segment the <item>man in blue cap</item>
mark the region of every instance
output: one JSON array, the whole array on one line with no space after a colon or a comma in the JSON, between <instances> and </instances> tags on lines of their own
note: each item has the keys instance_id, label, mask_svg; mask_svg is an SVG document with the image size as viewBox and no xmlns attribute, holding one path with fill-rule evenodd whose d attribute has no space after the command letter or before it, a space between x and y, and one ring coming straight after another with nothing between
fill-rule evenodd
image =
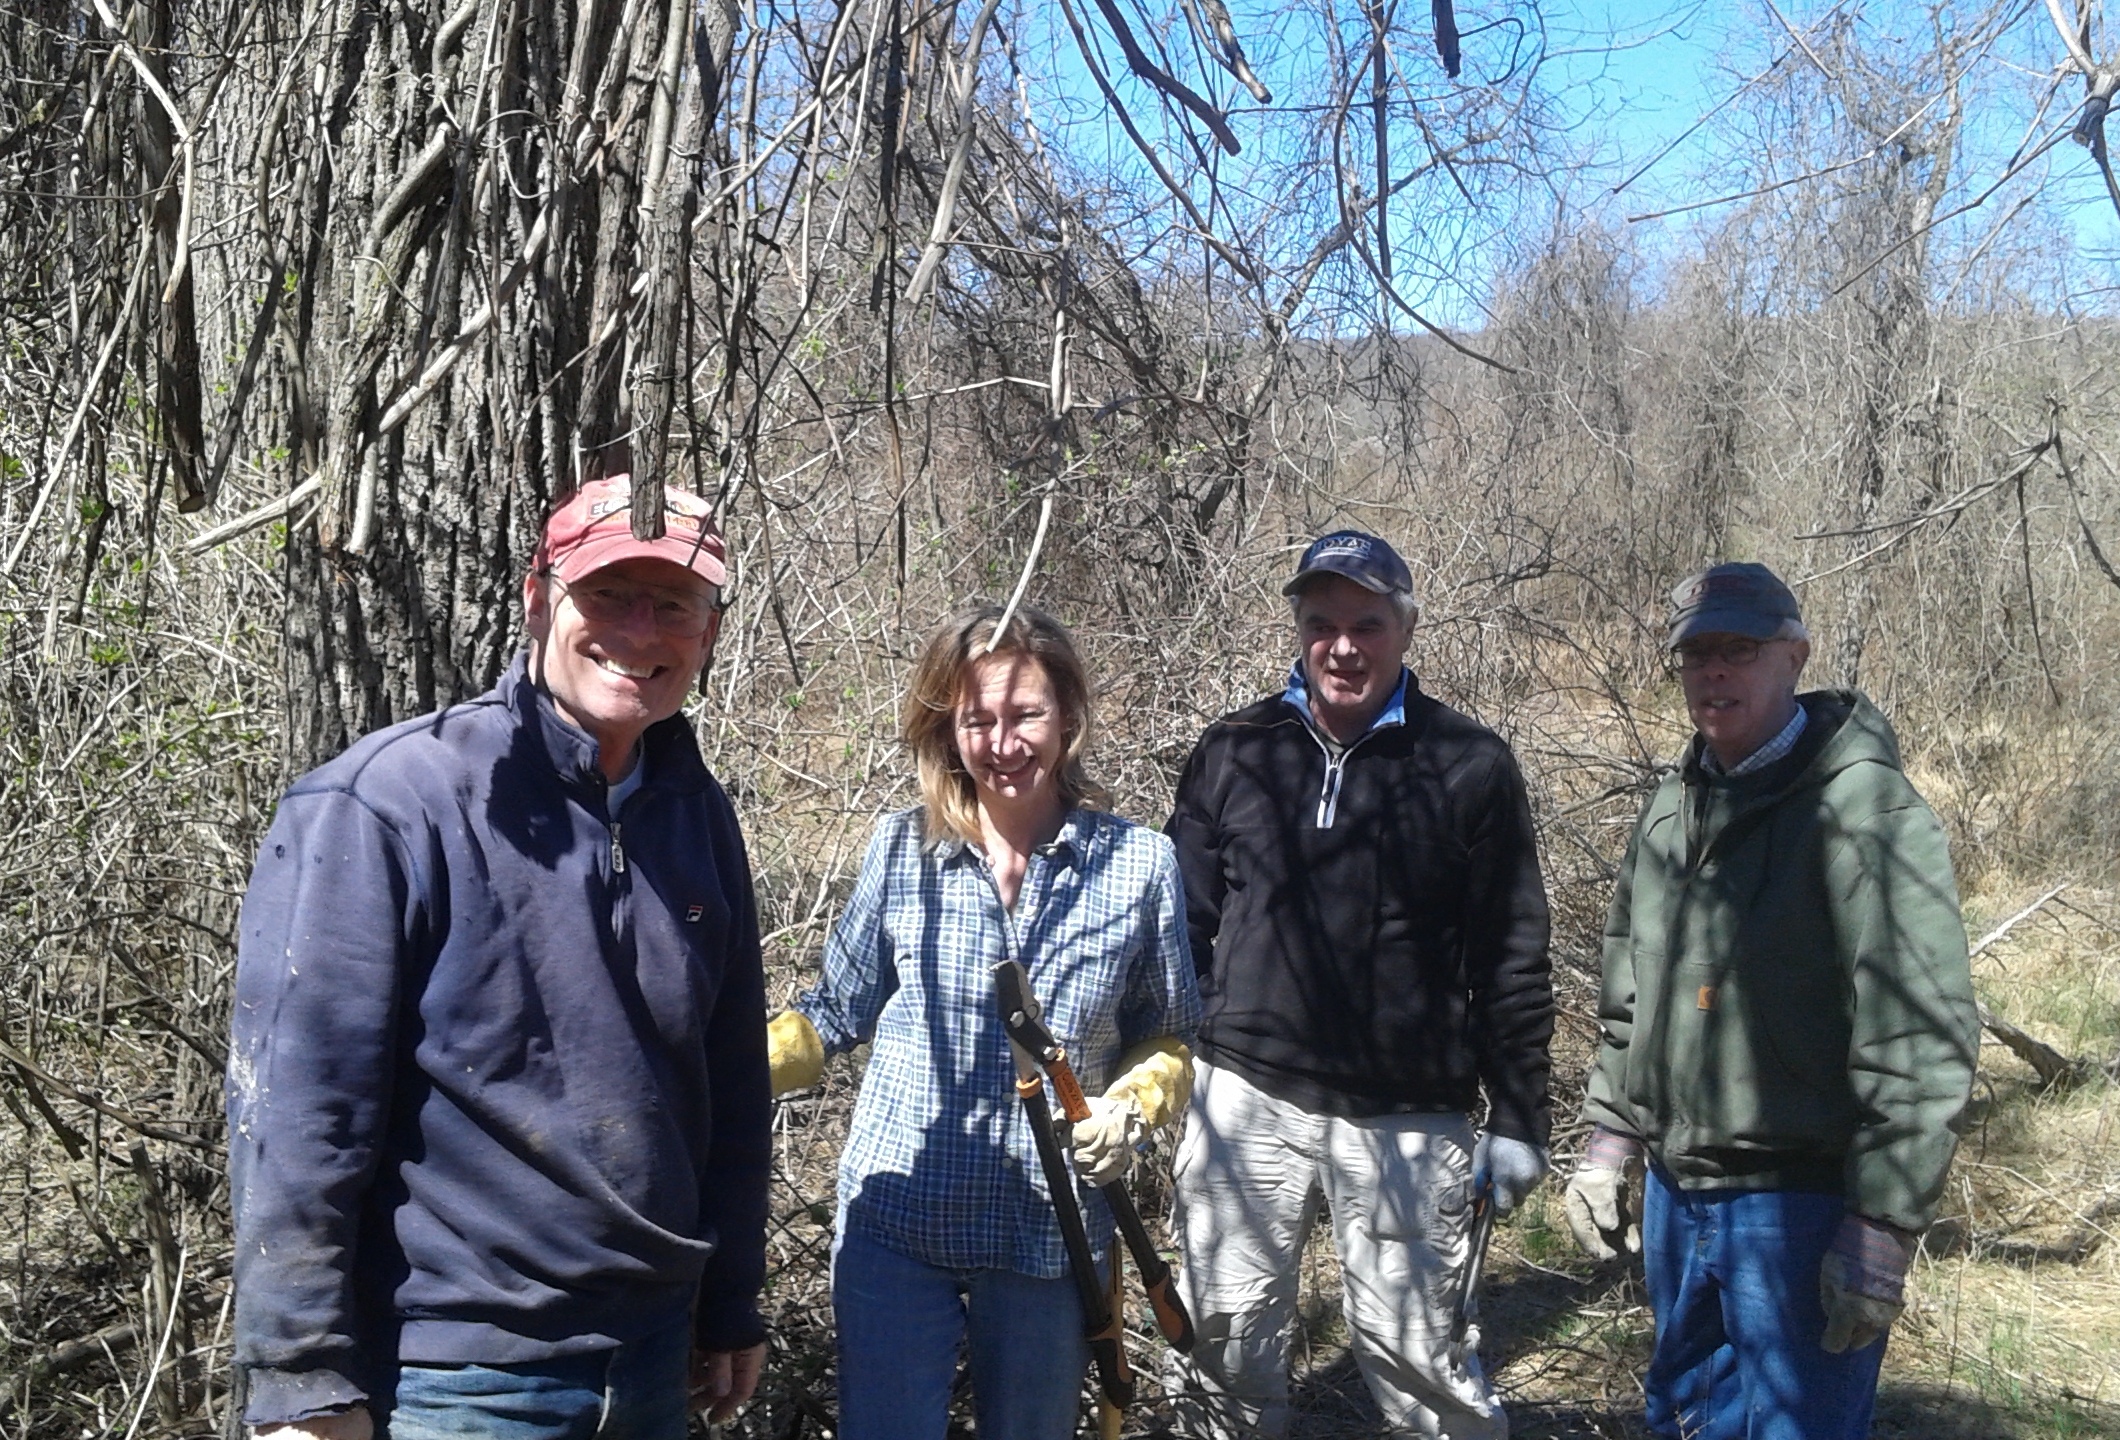
<instances>
[{"instance_id":1,"label":"man in blue cap","mask_svg":"<svg viewBox=\"0 0 2120 1440\"><path fill-rule=\"evenodd\" d=\"M1183 870L1193 951L1204 1003L1192 1097L1176 1173L1174 1219L1197 1344L1173 1374L1186 1434L1282 1436L1290 1426L1288 1354L1304 1246L1322 1202L1331 1208L1352 1354L1393 1433L1480 1440L1507 1435L1506 1421L1469 1345L1451 1342L1453 1312L1469 1255L1476 1194L1509 1211L1545 1173L1552 996L1547 956L1548 914L1525 789L1509 747L1495 734L1423 692L1404 663L1417 617L1409 567L1380 536L1343 530L1313 542L1287 586L1299 647L1284 690L1211 725L1185 767L1169 828ZM1485 1092L1484 1133L1470 1118Z\"/></svg>"},{"instance_id":2,"label":"man in blue cap","mask_svg":"<svg viewBox=\"0 0 2120 1440\"><path fill-rule=\"evenodd\" d=\"M1621 865L1604 937L1600 1046L1584 1109L1595 1130L1564 1202L1576 1240L1598 1259L1640 1249L1657 1331L1644 1393L1653 1434L1779 1440L1859 1440L1868 1433L1886 1333L1903 1306L1903 1280L1916 1238L1934 1217L1969 1093L1979 1030L1954 879L1943 829L1902 772L1893 730L1868 699L1851 690L1796 691L1810 646L1794 594L1764 565L1723 563L1691 577L1674 590L1667 647L1698 734L1644 807Z\"/></svg>"}]
</instances>

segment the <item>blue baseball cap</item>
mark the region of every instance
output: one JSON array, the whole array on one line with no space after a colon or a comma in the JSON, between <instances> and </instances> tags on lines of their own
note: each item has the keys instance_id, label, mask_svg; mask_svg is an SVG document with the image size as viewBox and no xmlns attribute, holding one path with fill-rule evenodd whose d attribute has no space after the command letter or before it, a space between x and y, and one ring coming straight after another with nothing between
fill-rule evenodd
<instances>
[{"instance_id":1,"label":"blue baseball cap","mask_svg":"<svg viewBox=\"0 0 2120 1440\"><path fill-rule=\"evenodd\" d=\"M1297 573L1283 588L1284 595L1295 596L1316 577L1327 574L1343 576L1378 594L1412 593L1413 584L1409 566L1388 542L1377 536L1356 530L1340 530L1316 539L1304 552Z\"/></svg>"},{"instance_id":2,"label":"blue baseball cap","mask_svg":"<svg viewBox=\"0 0 2120 1440\"><path fill-rule=\"evenodd\" d=\"M1689 577L1672 591L1667 645L1672 648L1697 635L1725 633L1761 640L1775 639L1787 621L1802 621L1795 593L1766 566L1755 563L1726 563L1711 567Z\"/></svg>"}]
</instances>

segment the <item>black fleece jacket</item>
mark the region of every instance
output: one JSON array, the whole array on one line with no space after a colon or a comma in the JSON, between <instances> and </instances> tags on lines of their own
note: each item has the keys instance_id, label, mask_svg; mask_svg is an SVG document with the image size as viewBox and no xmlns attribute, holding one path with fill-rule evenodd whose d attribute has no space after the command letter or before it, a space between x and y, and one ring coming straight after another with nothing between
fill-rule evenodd
<instances>
[{"instance_id":1,"label":"black fleece jacket","mask_svg":"<svg viewBox=\"0 0 2120 1440\"><path fill-rule=\"evenodd\" d=\"M1238 1070L1271 1094L1319 1112L1356 1117L1420 1111L1472 1111L1485 1086L1492 1132L1544 1145L1549 1131L1548 1048L1553 1022L1547 908L1526 792L1513 756L1499 736L1421 691L1408 673L1402 722L1383 721L1333 762L1305 713L1281 695L1263 700L1210 726L1185 767L1169 827L1183 871L1193 951L1205 1007L1199 1046L1213 1062Z\"/></svg>"}]
</instances>

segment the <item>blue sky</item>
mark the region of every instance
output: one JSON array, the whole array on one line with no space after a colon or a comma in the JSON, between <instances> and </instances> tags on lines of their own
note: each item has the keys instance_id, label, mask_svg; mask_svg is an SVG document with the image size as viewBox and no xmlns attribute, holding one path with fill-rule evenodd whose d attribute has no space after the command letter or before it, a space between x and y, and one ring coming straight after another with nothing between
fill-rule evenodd
<instances>
[{"instance_id":1,"label":"blue sky","mask_svg":"<svg viewBox=\"0 0 2120 1440\"><path fill-rule=\"evenodd\" d=\"M1778 56L1796 50L1793 34L1809 39L1836 14L1856 16L1860 32L1882 49L1924 50L1930 42L1928 7L1896 0L1738 0L1734 3L1646 3L1642 0L1571 0L1542 6L1553 32L1555 88L1591 119L1621 190L1605 192L1606 224L1744 190L1727 118L1736 109L1727 103ZM2037 103L2061 51L2042 4L2015 0L2014 15L1970 68L1956 194L1946 210L2003 181L1991 199L1938 231L1976 244L2016 201L2037 192L2037 203L2010 224L2032 226L2073 246L2069 289L2094 298L2109 288L2120 252L2120 220L2088 151L2066 139L2012 179L2004 180L2012 156L2028 138L2067 125L2084 90L2080 78L2068 79L2036 126ZM1650 249L1681 246L1695 226L1715 224L1731 207L1709 207L1661 220L1631 222ZM1991 11L1988 5L1946 5L1946 21L1968 27ZM1801 177L1806 167L1793 163L1768 166L1775 181Z\"/></svg>"},{"instance_id":2,"label":"blue sky","mask_svg":"<svg viewBox=\"0 0 2120 1440\"><path fill-rule=\"evenodd\" d=\"M1691 177L1716 167L1720 138L1712 123L1689 136L1685 134L1791 42L1775 11L1799 34L1808 35L1834 12L1858 14L1864 29L1878 35L1919 38L1927 7L1888 0L1868 4L1799 0L1658 4L1634 0L1569 0L1542 6L1555 33L1557 78L1588 93L1629 173L1678 142L1630 191L1650 210L1692 188ZM2019 2L2017 18L1977 70L1988 92L1982 104L1968 109L1986 122L1967 180L1996 178L2007 150L2019 140L2038 84L2032 67L2046 68L2060 53L2042 6ZM2065 143L2041 172L2076 217L2077 233L2108 249L2120 242L2120 224L2086 150ZM2048 118L2056 122L2082 92L2081 81L2070 81ZM1989 7L1969 4L1952 7L1966 23Z\"/></svg>"},{"instance_id":3,"label":"blue sky","mask_svg":"<svg viewBox=\"0 0 2120 1440\"><path fill-rule=\"evenodd\" d=\"M1688 239L1732 213L1726 206L1650 222L1628 218L1744 189L1759 172L1729 123L1738 107L1700 124L1774 58L1836 15L1856 17L1858 33L1885 53L1918 54L1928 45L1928 6L1897 0L1459 0L1468 81L1503 76L1510 56L1538 47L1546 58L1535 99L1546 145L1576 166L1558 182L1503 175L1466 207L1439 176L1397 203L1408 266L1400 285L1424 311L1450 324L1477 328L1480 307L1512 242L1531 226L1597 225L1626 231L1648 258L1684 252ZM1218 81L1246 154L1221 163L1227 189L1266 225L1298 190L1302 164L1317 142L1303 127L1304 109L1328 98L1329 47L1364 42L1360 0L1231 0L1230 7L1256 69L1277 90L1274 107L1262 110L1217 71L1182 73L1196 86ZM2085 150L2065 140L2039 164L1937 238L1971 248L2016 199L2043 185L2040 202L2011 223L2039 227L2040 242L2073 247L2066 288L2096 303L2112 287L2120 224ZM2059 46L2038 0L2009 0L2015 16L1972 67L1958 184L1960 201L1988 186L2023 138ZM1134 167L1150 196L1156 187L1105 110L1049 0L1026 0L1016 28L1029 70L1045 79L1050 124L1061 144L1097 166ZM1399 0L1394 58L1428 115L1467 99L1444 80L1426 39L1427 3ZM1168 155L1184 154L1179 137L1113 52L1107 63L1141 126ZM1165 40L1182 59L1192 60L1177 0L1146 0L1146 11L1172 16ZM2044 118L2047 131L2065 120L2083 87L2072 79ZM1946 5L1946 23L1970 27L1988 5ZM1764 171L1778 181L1804 171L1768 156ZM1092 5L1078 6L1093 34L1105 33ZM1401 155L1418 147L1411 134L1394 134ZM1363 155L1367 140L1351 136L1349 154ZM1393 121L1394 131L1410 131L1410 111Z\"/></svg>"}]
</instances>

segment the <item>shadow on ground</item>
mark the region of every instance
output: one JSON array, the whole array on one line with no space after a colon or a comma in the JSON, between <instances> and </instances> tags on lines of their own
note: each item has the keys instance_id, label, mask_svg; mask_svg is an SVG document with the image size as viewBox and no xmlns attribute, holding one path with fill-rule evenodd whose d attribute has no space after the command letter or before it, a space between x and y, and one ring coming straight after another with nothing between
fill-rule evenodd
<instances>
[{"instance_id":1,"label":"shadow on ground","mask_svg":"<svg viewBox=\"0 0 2120 1440\"><path fill-rule=\"evenodd\" d=\"M1290 1440L1341 1440L1345 1437L1382 1433L1382 1418L1350 1355L1344 1352L1331 1362L1302 1376L1293 1387L1291 1397L1293 1413Z\"/></svg>"},{"instance_id":2,"label":"shadow on ground","mask_svg":"<svg viewBox=\"0 0 2120 1440\"><path fill-rule=\"evenodd\" d=\"M1648 1356L1648 1317L1637 1279L1622 1266L1608 1266L1580 1276L1516 1266L1485 1296L1483 1357L1502 1380L1514 1440L1650 1440L1642 1417L1639 1378ZM2120 1440L2120 1408L2066 1396L1984 1397L1961 1386L1947 1389L1888 1378L1880 1391L1870 1440ZM1383 1433L1381 1418L1353 1362L1344 1351L1296 1381L1291 1440L1368 1440Z\"/></svg>"},{"instance_id":3,"label":"shadow on ground","mask_svg":"<svg viewBox=\"0 0 2120 1440\"><path fill-rule=\"evenodd\" d=\"M2058 1401L2046 1407L2001 1406L1958 1391L1888 1384L1881 1389L1870 1440L2120 1440L2120 1410L2079 1401ZM1353 1440L1382 1435L1381 1420L1349 1357L1309 1376L1296 1392L1296 1416L1290 1440ZM1638 1406L1605 1408L1574 1403L1515 1402L1509 1405L1512 1440L1650 1440Z\"/></svg>"},{"instance_id":4,"label":"shadow on ground","mask_svg":"<svg viewBox=\"0 0 2120 1440\"><path fill-rule=\"evenodd\" d=\"M1384 1434L1381 1418L1349 1355L1343 1355L1331 1365L1310 1373L1294 1390L1294 1421L1289 1440L1367 1440ZM1516 1402L1508 1406L1513 1440L1642 1440L1648 1435L1637 1414L1597 1411L1577 1405L1545 1405Z\"/></svg>"},{"instance_id":5,"label":"shadow on ground","mask_svg":"<svg viewBox=\"0 0 2120 1440\"><path fill-rule=\"evenodd\" d=\"M2065 1397L2041 1400L2030 1399L2005 1407L1955 1388L1947 1392L1939 1387L1887 1384L1881 1388L1872 1434L1873 1440L2120 1440L2120 1408Z\"/></svg>"}]
</instances>

